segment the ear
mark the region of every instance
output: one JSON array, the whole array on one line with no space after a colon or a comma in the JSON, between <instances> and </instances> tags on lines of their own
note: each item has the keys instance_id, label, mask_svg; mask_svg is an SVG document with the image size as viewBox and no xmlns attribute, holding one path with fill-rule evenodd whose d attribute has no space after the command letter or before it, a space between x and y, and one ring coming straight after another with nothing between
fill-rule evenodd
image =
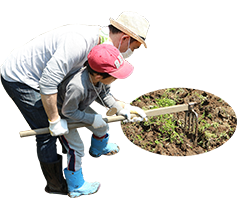
<instances>
[{"instance_id":1,"label":"ear","mask_svg":"<svg viewBox=\"0 0 237 209\"><path fill-rule=\"evenodd\" d=\"M125 41L125 40L130 38L130 36L125 34L124 33L122 40Z\"/></svg>"},{"instance_id":2,"label":"ear","mask_svg":"<svg viewBox=\"0 0 237 209\"><path fill-rule=\"evenodd\" d=\"M94 79L98 82L103 78L100 74L94 74Z\"/></svg>"}]
</instances>

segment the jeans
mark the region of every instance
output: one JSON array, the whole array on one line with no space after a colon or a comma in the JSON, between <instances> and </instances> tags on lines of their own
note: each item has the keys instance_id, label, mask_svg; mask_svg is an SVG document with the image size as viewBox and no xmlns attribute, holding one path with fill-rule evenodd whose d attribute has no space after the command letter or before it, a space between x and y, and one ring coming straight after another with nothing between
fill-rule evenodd
<instances>
[{"instance_id":1,"label":"jeans","mask_svg":"<svg viewBox=\"0 0 237 209\"><path fill-rule=\"evenodd\" d=\"M49 126L48 119L42 103L40 92L22 83L16 82L9 82L5 80L1 77L2 84L8 94L17 106L20 111L29 125L31 129L35 129L47 127ZM49 134L45 134L41 135L37 135L36 137L37 149L37 153L39 161L47 163L54 162L58 160L57 154L56 143L57 137L53 136Z\"/></svg>"}]
</instances>

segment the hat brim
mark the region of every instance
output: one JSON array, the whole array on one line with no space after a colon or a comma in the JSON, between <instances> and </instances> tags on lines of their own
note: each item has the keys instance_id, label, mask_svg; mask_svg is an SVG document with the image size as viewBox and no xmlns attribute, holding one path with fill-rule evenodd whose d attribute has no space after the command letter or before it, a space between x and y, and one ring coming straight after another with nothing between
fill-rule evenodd
<instances>
[{"instance_id":1,"label":"hat brim","mask_svg":"<svg viewBox=\"0 0 237 209\"><path fill-rule=\"evenodd\" d=\"M121 67L120 65L120 68L116 71L108 74L118 79L124 79L130 76L132 73L134 69L134 68L130 63L125 60L124 59L124 63Z\"/></svg>"},{"instance_id":2,"label":"hat brim","mask_svg":"<svg viewBox=\"0 0 237 209\"><path fill-rule=\"evenodd\" d=\"M110 22L113 26L117 28L128 35L129 35L138 41L145 46L146 49L147 47L147 46L144 40L139 36L130 30L126 27L115 20L111 18L110 17Z\"/></svg>"}]
</instances>

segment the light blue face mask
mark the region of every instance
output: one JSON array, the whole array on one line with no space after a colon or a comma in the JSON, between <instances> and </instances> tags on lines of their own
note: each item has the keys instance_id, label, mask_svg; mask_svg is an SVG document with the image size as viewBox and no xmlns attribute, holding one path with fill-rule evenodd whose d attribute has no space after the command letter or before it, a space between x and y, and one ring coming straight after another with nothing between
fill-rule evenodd
<instances>
[{"instance_id":1,"label":"light blue face mask","mask_svg":"<svg viewBox=\"0 0 237 209\"><path fill-rule=\"evenodd\" d=\"M128 45L128 50L127 48L126 52L121 53L124 59L128 58L129 57L133 54L133 52L130 48L130 39L132 38L129 38ZM121 43L121 41L118 48L119 49L120 49Z\"/></svg>"}]
</instances>

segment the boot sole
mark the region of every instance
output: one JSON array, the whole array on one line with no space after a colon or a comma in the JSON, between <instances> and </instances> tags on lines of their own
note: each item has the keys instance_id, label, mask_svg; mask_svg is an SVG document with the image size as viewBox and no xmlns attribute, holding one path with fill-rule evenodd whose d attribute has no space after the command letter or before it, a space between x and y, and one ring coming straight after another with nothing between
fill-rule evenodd
<instances>
[{"instance_id":1,"label":"boot sole","mask_svg":"<svg viewBox=\"0 0 237 209\"><path fill-rule=\"evenodd\" d=\"M80 195L75 197L71 197L70 193L69 196L71 198L80 198L81 196L82 195L90 195L96 193L96 190L95 192L87 194L81 194Z\"/></svg>"},{"instance_id":2,"label":"boot sole","mask_svg":"<svg viewBox=\"0 0 237 209\"><path fill-rule=\"evenodd\" d=\"M89 151L89 154L93 157L99 157L103 155L111 155L119 152L114 151L110 152L109 152L105 154L95 155Z\"/></svg>"},{"instance_id":3,"label":"boot sole","mask_svg":"<svg viewBox=\"0 0 237 209\"><path fill-rule=\"evenodd\" d=\"M47 191L51 194L56 194L65 195L69 196L69 193L57 192L55 192Z\"/></svg>"},{"instance_id":4,"label":"boot sole","mask_svg":"<svg viewBox=\"0 0 237 209\"><path fill-rule=\"evenodd\" d=\"M51 191L46 185L45 190L45 192L51 194L63 195L67 195L69 193L67 192L53 191Z\"/></svg>"}]
</instances>

